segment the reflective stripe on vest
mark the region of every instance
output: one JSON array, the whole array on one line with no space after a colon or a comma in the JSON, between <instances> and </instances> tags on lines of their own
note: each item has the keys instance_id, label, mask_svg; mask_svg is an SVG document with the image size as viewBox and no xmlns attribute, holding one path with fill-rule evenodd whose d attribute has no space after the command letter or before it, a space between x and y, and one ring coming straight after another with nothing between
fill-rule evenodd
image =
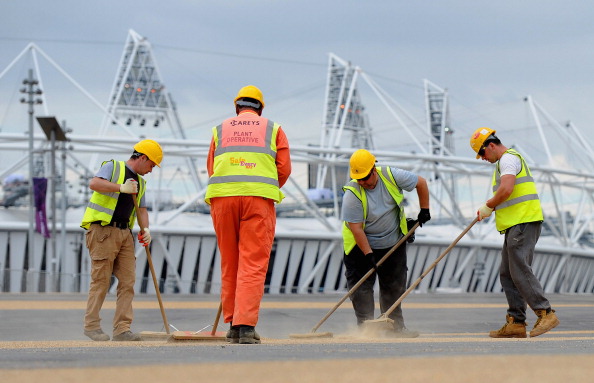
<instances>
[{"instance_id":1,"label":"reflective stripe on vest","mask_svg":"<svg viewBox=\"0 0 594 383\"><path fill-rule=\"evenodd\" d=\"M404 197L397 185L391 172L388 167L376 167L377 173L386 186L386 187L400 211L400 230L405 236L408 232L408 228L405 213L401 203ZM345 192L349 190L361 201L365 220L367 219L367 209L368 207L365 189L358 184L356 180L351 180L343 189ZM356 245L356 242L353 234L345 221L344 221L342 226L343 244L344 253L348 255ZM363 229L365 226L365 221L363 223Z\"/></svg>"},{"instance_id":2,"label":"reflective stripe on vest","mask_svg":"<svg viewBox=\"0 0 594 383\"><path fill-rule=\"evenodd\" d=\"M530 171L523 157L516 150L509 149L505 152L516 156L520 159L521 165L521 171L516 175L513 192L505 201L497 206L495 210L496 216L496 227L498 231L503 232L510 227L519 224L529 222L543 221L543 215L535 183ZM501 178L498 161L497 163L492 180L492 189L494 195L500 186Z\"/></svg>"},{"instance_id":3,"label":"reflective stripe on vest","mask_svg":"<svg viewBox=\"0 0 594 383\"><path fill-rule=\"evenodd\" d=\"M210 198L229 196L261 196L279 202L285 197L279 187L276 163L276 141L279 125L265 118L250 113L246 113L230 119L225 120L222 124L212 129L215 148L214 153L213 173L209 180L205 197L205 202L210 203Z\"/></svg>"},{"instance_id":4,"label":"reflective stripe on vest","mask_svg":"<svg viewBox=\"0 0 594 383\"><path fill-rule=\"evenodd\" d=\"M101 221L103 226L110 223L114 213L120 193L118 192L111 192L103 193L94 191L87 206L82 220L81 227L87 229L89 228L91 223L97 221ZM123 184L125 180L126 169L126 165L124 161L117 161L111 160L113 163L113 169L110 181L114 183ZM139 183L138 188L138 200L140 201L144 195L146 182L141 176L138 176ZM129 219L129 228L133 229L136 217L135 210L133 209ZM102 163L103 166L107 161Z\"/></svg>"}]
</instances>

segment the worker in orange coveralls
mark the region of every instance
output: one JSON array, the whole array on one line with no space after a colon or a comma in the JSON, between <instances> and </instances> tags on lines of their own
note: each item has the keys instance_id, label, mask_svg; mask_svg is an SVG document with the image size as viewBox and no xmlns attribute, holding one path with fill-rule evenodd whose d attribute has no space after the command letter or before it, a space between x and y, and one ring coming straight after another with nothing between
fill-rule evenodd
<instances>
[{"instance_id":1,"label":"worker in orange coveralls","mask_svg":"<svg viewBox=\"0 0 594 383\"><path fill-rule=\"evenodd\" d=\"M280 203L284 196L280 189L286 182L291 172L290 154L288 140L280 125L261 116L265 104L262 93L257 87L250 85L240 89L234 101L237 116L227 119L211 130L213 134L207 161L207 170L210 177L204 201L210 204L213 223L221 256L222 285L221 298L225 323L230 323L227 339L230 343L257 344L261 342L259 334L255 330L258 320L260 304L264 293L264 285L275 233L276 217L274 202Z\"/></svg>"}]
</instances>

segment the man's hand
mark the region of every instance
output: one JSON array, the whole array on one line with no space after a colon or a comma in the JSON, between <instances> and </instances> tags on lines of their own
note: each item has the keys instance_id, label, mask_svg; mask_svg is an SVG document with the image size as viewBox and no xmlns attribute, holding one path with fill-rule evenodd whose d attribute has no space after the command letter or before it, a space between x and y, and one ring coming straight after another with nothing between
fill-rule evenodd
<instances>
[{"instance_id":1,"label":"man's hand","mask_svg":"<svg viewBox=\"0 0 594 383\"><path fill-rule=\"evenodd\" d=\"M371 265L376 272L378 267L374 260L373 259L373 252L372 252L365 254L365 256L368 260Z\"/></svg>"},{"instance_id":2,"label":"man's hand","mask_svg":"<svg viewBox=\"0 0 594 383\"><path fill-rule=\"evenodd\" d=\"M125 183L120 185L120 191L121 193L132 194L137 194L138 192L138 182L130 178L125 181Z\"/></svg>"},{"instance_id":3,"label":"man's hand","mask_svg":"<svg viewBox=\"0 0 594 383\"><path fill-rule=\"evenodd\" d=\"M422 228L422 225L431 219L430 213L428 208L421 208L417 219L419 223L419 224Z\"/></svg>"},{"instance_id":4,"label":"man's hand","mask_svg":"<svg viewBox=\"0 0 594 383\"><path fill-rule=\"evenodd\" d=\"M139 243L141 243L143 247L147 247L151 242L152 238L151 237L150 232L148 228L146 228L142 230L144 231L138 233L138 237Z\"/></svg>"},{"instance_id":5,"label":"man's hand","mask_svg":"<svg viewBox=\"0 0 594 383\"><path fill-rule=\"evenodd\" d=\"M485 204L479 208L477 212L478 220L480 221L484 219L485 218L489 217L492 213L494 209L490 208Z\"/></svg>"}]
</instances>

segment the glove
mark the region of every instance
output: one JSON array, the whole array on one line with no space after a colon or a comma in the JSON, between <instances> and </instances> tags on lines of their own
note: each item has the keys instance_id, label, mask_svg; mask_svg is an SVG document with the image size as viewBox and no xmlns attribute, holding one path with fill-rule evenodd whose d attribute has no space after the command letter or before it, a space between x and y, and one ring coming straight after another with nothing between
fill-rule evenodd
<instances>
[{"instance_id":1,"label":"glove","mask_svg":"<svg viewBox=\"0 0 594 383\"><path fill-rule=\"evenodd\" d=\"M429 209L425 208L421 208L417 219L419 223L419 224L422 228L422 225L431 219Z\"/></svg>"},{"instance_id":2,"label":"glove","mask_svg":"<svg viewBox=\"0 0 594 383\"><path fill-rule=\"evenodd\" d=\"M376 263L374 262L373 257L373 252L369 252L371 253L365 254L365 256L368 260L375 271L377 272L378 267Z\"/></svg>"},{"instance_id":3,"label":"glove","mask_svg":"<svg viewBox=\"0 0 594 383\"><path fill-rule=\"evenodd\" d=\"M479 222L485 218L489 217L492 213L494 209L490 208L485 204L479 208L477 212Z\"/></svg>"},{"instance_id":4,"label":"glove","mask_svg":"<svg viewBox=\"0 0 594 383\"><path fill-rule=\"evenodd\" d=\"M138 182L130 178L125 181L125 183L120 185L120 192L122 193L133 194L137 194L138 192Z\"/></svg>"},{"instance_id":5,"label":"glove","mask_svg":"<svg viewBox=\"0 0 594 383\"><path fill-rule=\"evenodd\" d=\"M150 232L148 228L146 228L142 230L144 231L138 233L138 237L139 243L141 243L143 247L147 247L151 242L152 238L151 237Z\"/></svg>"},{"instance_id":6,"label":"glove","mask_svg":"<svg viewBox=\"0 0 594 383\"><path fill-rule=\"evenodd\" d=\"M407 218L407 227L409 231L410 231L412 227L416 224L417 221L411 218ZM413 232L409 237L407 240L407 243L413 243L415 240L415 233Z\"/></svg>"}]
</instances>

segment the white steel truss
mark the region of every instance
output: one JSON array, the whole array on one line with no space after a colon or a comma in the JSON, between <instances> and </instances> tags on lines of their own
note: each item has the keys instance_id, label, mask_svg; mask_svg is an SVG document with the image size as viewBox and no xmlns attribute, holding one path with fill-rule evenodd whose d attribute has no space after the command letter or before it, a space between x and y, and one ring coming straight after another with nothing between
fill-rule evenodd
<instances>
[{"instance_id":1,"label":"white steel truss","mask_svg":"<svg viewBox=\"0 0 594 383\"><path fill-rule=\"evenodd\" d=\"M363 79L394 119L394 126L410 137L414 151L374 150L372 140L366 141L381 165L390 165L413 171L429 180L433 219L418 232L416 245L424 251L417 257L430 261L431 255L448 243L450 233L463 229L475 216L477 207L490 195L492 166L469 156L455 156L445 134L436 135L433 127L440 127L442 134L449 125L448 96L444 90L426 81L426 123L419 122L371 78L367 73L332 55L330 64L338 74L342 70L341 82L330 86L333 71L330 67L324 115L333 123L332 128L324 131L319 147L291 145L292 161L313 166L322 164L331 171L323 176L334 189L334 197L340 195L335 191L345 182L334 169L347 169L349 155L361 146L341 142L343 132L354 127L341 105L363 108L357 89L357 79ZM526 157L536 180L545 215L544 231L536 250L546 258L538 272L547 291L592 291L594 283L594 179L594 153L591 146L575 125L559 123L528 95L526 101L537 131L539 152L518 148ZM91 153L129 154L130 147L139 138L138 126L131 127L125 123L132 114L148 117L159 113L174 124L176 119L171 97L163 91L140 97L125 87L126 81L136 87L145 81L153 90L163 85L148 43L131 30L107 109L95 101L95 105L105 112L106 123L98 135L69 135L69 147L65 152L69 168L87 176L91 172L78 159L79 155ZM297 254L312 254L308 273L302 270L298 291L307 291L311 282L318 281L335 251L340 252L340 222L337 215L328 219L323 207L308 199L306 191L292 178L287 185L287 194L295 204L292 209L321 222L307 230L289 230L278 233L286 247ZM492 218L474 226L460 245L463 249L446 277L435 279L431 286L454 287L463 280L467 268L472 268L473 281L466 284L471 290L496 291L498 286L486 274L496 274L495 255L501 243ZM183 233L172 224L193 202L200 200L204 189L199 187L192 199L167 214L156 216L158 212L152 211L151 224L168 265L174 264L173 250L162 245L157 236L187 235L184 240L208 254L206 249L197 244L196 238L209 238L208 251L215 249L212 230L185 224ZM210 142L185 139L180 125L179 130L175 138L159 140L167 155L188 161L192 158L205 158ZM0 150L28 153L27 136L2 133L0 137ZM34 45L30 45L26 52L39 52L92 100L92 96L86 92L52 60ZM562 161L557 150L564 147L571 149L565 151L566 159L575 156L582 168L573 168ZM70 256L80 256L84 243L80 241L71 255L63 245L60 263ZM184 274L189 270L173 268L172 280L182 284L188 282ZM21 158L5 167L0 176L5 176L24 164L25 160ZM38 135L34 138L37 151L47 151L47 139ZM360 124L357 134L371 136L371 130L366 120L357 120ZM420 208L413 197L406 207L407 214L414 217ZM14 229L14 222L0 224L2 238L13 238L6 233ZM326 241L325 247L304 249L304 242ZM11 252L19 247L24 237L14 236ZM119 135L107 135L107 129L118 126ZM67 229L72 237L80 236L80 228ZM18 290L22 285L15 276L9 280ZM7 255L0 250L0 272ZM431 111L441 111L439 118L429 119ZM331 207L336 213L339 204L335 198ZM42 260L46 254L40 253L34 259ZM437 96L432 106L428 96ZM37 251L44 251L44 246L36 246ZM273 276L282 280L283 273ZM17 264L15 256L10 265Z\"/></svg>"},{"instance_id":2,"label":"white steel truss","mask_svg":"<svg viewBox=\"0 0 594 383\"><path fill-rule=\"evenodd\" d=\"M320 144L321 148L334 148L348 146L355 148L374 149L372 129L357 87L359 76L359 68L331 53L329 59L326 94ZM325 188L328 167L322 163L317 169L316 188ZM345 142L343 136L346 130L350 135L350 142Z\"/></svg>"},{"instance_id":3,"label":"white steel truss","mask_svg":"<svg viewBox=\"0 0 594 383\"><path fill-rule=\"evenodd\" d=\"M104 120L99 135L106 135L111 126L135 126L132 135L140 138L156 134L153 132L146 132L150 127L159 129L168 126L173 136L179 139L187 138L181 123L171 95L165 85L150 43L147 39L133 30L130 30L125 44L107 106L108 114ZM203 187L194 159L186 157L186 163L195 187L198 191ZM91 158L91 164L95 162L97 158Z\"/></svg>"}]
</instances>

